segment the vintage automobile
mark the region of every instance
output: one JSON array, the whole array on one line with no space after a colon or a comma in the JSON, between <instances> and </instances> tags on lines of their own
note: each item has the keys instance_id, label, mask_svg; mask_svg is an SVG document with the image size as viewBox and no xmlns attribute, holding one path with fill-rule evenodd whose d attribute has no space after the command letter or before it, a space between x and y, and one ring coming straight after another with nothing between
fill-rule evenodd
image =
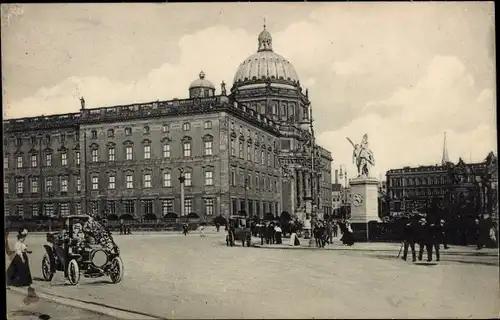
<instances>
[{"instance_id":1,"label":"vintage automobile","mask_svg":"<svg viewBox=\"0 0 500 320\"><path fill-rule=\"evenodd\" d=\"M47 281L51 281L56 271L64 272L65 277L73 286L79 283L81 273L85 278L94 278L98 277L109 276L113 284L122 281L124 271L123 262L120 256L120 252L118 247L113 240L111 233L107 231L100 225L104 234L100 237L106 241L93 241L98 237L84 232L83 228L90 217L86 215L72 215L63 217L62 230L47 233L47 240L48 244L44 245L45 253L42 259L42 276Z\"/></svg>"},{"instance_id":2,"label":"vintage automobile","mask_svg":"<svg viewBox=\"0 0 500 320\"><path fill-rule=\"evenodd\" d=\"M245 246L245 242L248 248L251 244L251 230L250 228L251 222L249 218L245 216L239 215L234 215L229 217L228 230L228 234L226 237L226 246L235 246L235 240L242 241L242 246Z\"/></svg>"}]
</instances>

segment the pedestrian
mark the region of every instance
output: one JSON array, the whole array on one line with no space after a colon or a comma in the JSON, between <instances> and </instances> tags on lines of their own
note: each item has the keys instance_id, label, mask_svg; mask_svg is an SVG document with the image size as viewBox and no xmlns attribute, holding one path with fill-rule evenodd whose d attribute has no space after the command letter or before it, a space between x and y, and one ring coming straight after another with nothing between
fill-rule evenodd
<instances>
[{"instance_id":1,"label":"pedestrian","mask_svg":"<svg viewBox=\"0 0 500 320\"><path fill-rule=\"evenodd\" d=\"M332 222L328 222L326 225L327 235L327 242L328 244L332 244L333 242L333 224Z\"/></svg>"},{"instance_id":2,"label":"pedestrian","mask_svg":"<svg viewBox=\"0 0 500 320\"><path fill-rule=\"evenodd\" d=\"M264 243L264 239L266 234L266 227L264 223L259 223L258 226L259 234L261 241L261 245L265 244Z\"/></svg>"},{"instance_id":3,"label":"pedestrian","mask_svg":"<svg viewBox=\"0 0 500 320\"><path fill-rule=\"evenodd\" d=\"M431 227L430 225L425 218L421 218L420 221L418 229L419 247L419 253L418 257L419 261L421 261L423 257L424 247L427 251L427 261L431 262L432 258L432 254L431 249L433 244Z\"/></svg>"},{"instance_id":4,"label":"pedestrian","mask_svg":"<svg viewBox=\"0 0 500 320\"><path fill-rule=\"evenodd\" d=\"M404 248L402 260L407 261L408 247L412 248L411 249L412 255L412 261L415 262L416 260L416 254L415 245L416 235L417 223L415 216L414 217L412 222L411 220L405 225L404 230Z\"/></svg>"},{"instance_id":5,"label":"pedestrian","mask_svg":"<svg viewBox=\"0 0 500 320\"><path fill-rule=\"evenodd\" d=\"M338 237L338 224L334 221L332 226L333 232L333 237L336 237L334 238Z\"/></svg>"},{"instance_id":6,"label":"pedestrian","mask_svg":"<svg viewBox=\"0 0 500 320\"><path fill-rule=\"evenodd\" d=\"M448 242L448 235L449 225L443 218L442 220L441 218L440 223L442 230L442 234L441 241L444 247L444 249L449 249Z\"/></svg>"},{"instance_id":7,"label":"pedestrian","mask_svg":"<svg viewBox=\"0 0 500 320\"><path fill-rule=\"evenodd\" d=\"M185 222L185 224L183 224L183 233L186 237L188 233L188 226Z\"/></svg>"},{"instance_id":8,"label":"pedestrian","mask_svg":"<svg viewBox=\"0 0 500 320\"><path fill-rule=\"evenodd\" d=\"M35 292L34 288L32 288L33 281L30 269L28 255L32 253L28 248L25 242L28 233L27 229L18 230L17 241L14 246L14 250L11 250L8 244L8 232L6 236L6 252L11 259L11 261L7 269L6 282L8 286L23 287L27 287L28 296L23 300L27 304L37 301L38 297Z\"/></svg>"},{"instance_id":9,"label":"pedestrian","mask_svg":"<svg viewBox=\"0 0 500 320\"><path fill-rule=\"evenodd\" d=\"M276 244L282 244L282 230L279 224L276 224L275 229L274 227L275 235Z\"/></svg>"},{"instance_id":10,"label":"pedestrian","mask_svg":"<svg viewBox=\"0 0 500 320\"><path fill-rule=\"evenodd\" d=\"M440 261L440 245L443 241L444 230L443 232L444 219L443 221L442 219L439 223L431 224L430 227L430 239L429 248L428 249L430 258L428 258L428 262L432 261L433 249L436 256L436 261Z\"/></svg>"},{"instance_id":11,"label":"pedestrian","mask_svg":"<svg viewBox=\"0 0 500 320\"><path fill-rule=\"evenodd\" d=\"M202 224L200 227L200 237L205 237L204 231L204 227Z\"/></svg>"},{"instance_id":12,"label":"pedestrian","mask_svg":"<svg viewBox=\"0 0 500 320\"><path fill-rule=\"evenodd\" d=\"M290 227L290 246L300 245L300 243L298 240L297 235L297 226L295 222L291 222ZM298 245L297 243L298 242Z\"/></svg>"},{"instance_id":13,"label":"pedestrian","mask_svg":"<svg viewBox=\"0 0 500 320\"><path fill-rule=\"evenodd\" d=\"M216 231L219 232L220 228L220 224L218 223L215 224L216 228Z\"/></svg>"}]
</instances>

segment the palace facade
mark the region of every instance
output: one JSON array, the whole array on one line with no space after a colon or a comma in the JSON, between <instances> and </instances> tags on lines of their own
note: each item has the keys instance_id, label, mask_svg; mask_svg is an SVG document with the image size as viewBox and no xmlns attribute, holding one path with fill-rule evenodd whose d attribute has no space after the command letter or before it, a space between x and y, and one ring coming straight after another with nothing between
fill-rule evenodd
<instances>
[{"instance_id":1,"label":"palace facade","mask_svg":"<svg viewBox=\"0 0 500 320\"><path fill-rule=\"evenodd\" d=\"M296 71L286 59L272 51L272 35L264 28L258 38L258 51L244 60L236 72L230 94L222 81L220 94L202 71L189 88L189 98L88 109L82 97L80 111L76 113L4 120L4 184L5 214L27 218L39 215L54 216L91 212L100 216L129 214L137 218L151 214L158 216L173 213L183 216L193 212L206 217L235 214L243 210L251 215L264 216L267 212L276 215L285 210L303 219L305 210L304 198L313 192L318 213L329 213L331 209L331 153L315 144L312 123L311 104L299 81ZM184 170L185 184L184 212L181 212L180 169Z\"/></svg>"}]
</instances>

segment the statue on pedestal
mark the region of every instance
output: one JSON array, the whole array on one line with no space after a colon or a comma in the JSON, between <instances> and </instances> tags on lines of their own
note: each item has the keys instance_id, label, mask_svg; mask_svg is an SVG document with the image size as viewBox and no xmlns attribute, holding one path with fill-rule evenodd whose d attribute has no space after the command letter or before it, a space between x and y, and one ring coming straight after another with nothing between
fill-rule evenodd
<instances>
[{"instance_id":1,"label":"statue on pedestal","mask_svg":"<svg viewBox=\"0 0 500 320\"><path fill-rule=\"evenodd\" d=\"M353 162L357 165L358 171L358 177L368 177L369 175L370 166L375 166L375 161L373 153L369 148L368 141L368 134L364 134L361 144L354 144L351 139L347 137L347 140L352 144L354 149L353 152Z\"/></svg>"},{"instance_id":2,"label":"statue on pedestal","mask_svg":"<svg viewBox=\"0 0 500 320\"><path fill-rule=\"evenodd\" d=\"M81 105L81 109L85 109L85 100L82 96L80 99Z\"/></svg>"}]
</instances>

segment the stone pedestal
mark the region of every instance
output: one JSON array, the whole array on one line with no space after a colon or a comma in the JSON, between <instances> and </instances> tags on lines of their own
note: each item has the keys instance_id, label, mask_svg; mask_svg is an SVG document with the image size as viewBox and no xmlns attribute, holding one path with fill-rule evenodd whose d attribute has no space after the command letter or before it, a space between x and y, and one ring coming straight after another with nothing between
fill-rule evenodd
<instances>
[{"instance_id":1,"label":"stone pedestal","mask_svg":"<svg viewBox=\"0 0 500 320\"><path fill-rule=\"evenodd\" d=\"M369 177L359 177L350 180L351 192L352 196L351 201L351 218L349 219L356 241L369 241L369 235L370 233L369 226L382 221L379 219L378 204L378 185L379 183L377 179Z\"/></svg>"}]
</instances>

